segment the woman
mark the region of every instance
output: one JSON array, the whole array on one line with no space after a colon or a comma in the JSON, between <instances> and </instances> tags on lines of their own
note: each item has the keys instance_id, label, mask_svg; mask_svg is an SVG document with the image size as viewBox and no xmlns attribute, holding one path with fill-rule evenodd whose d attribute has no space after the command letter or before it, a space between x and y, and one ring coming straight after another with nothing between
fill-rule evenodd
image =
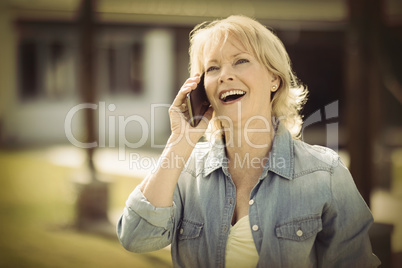
<instances>
[{"instance_id":1,"label":"woman","mask_svg":"<svg viewBox=\"0 0 402 268\"><path fill-rule=\"evenodd\" d=\"M169 111L172 131L156 171L148 176L130 195L117 228L119 239L126 249L136 252L145 252L160 249L170 244L175 267L375 267L379 265L377 257L372 254L370 242L367 233L373 221L372 215L357 190L349 172L334 152L326 148L308 145L297 139L300 132L302 120L298 112L305 101L307 91L298 84L292 72L288 56L281 41L260 23L244 16L233 16L198 26L191 32L190 59L190 78L186 81L178 93ZM211 106L198 126L194 128L189 125L188 108L185 101L187 93L195 89L200 80L200 73L205 73L205 88ZM208 129L210 138L208 142L198 142Z\"/></svg>"}]
</instances>

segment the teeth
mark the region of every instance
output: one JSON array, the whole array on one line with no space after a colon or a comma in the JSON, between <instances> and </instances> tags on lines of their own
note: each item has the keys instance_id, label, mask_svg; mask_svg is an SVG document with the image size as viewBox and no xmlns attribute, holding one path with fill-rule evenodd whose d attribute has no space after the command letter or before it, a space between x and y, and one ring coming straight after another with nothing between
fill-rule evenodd
<instances>
[{"instance_id":1,"label":"teeth","mask_svg":"<svg viewBox=\"0 0 402 268\"><path fill-rule=\"evenodd\" d=\"M224 100L227 96L234 95L244 95L245 93L244 91L240 90L232 90L227 92L226 92L221 95L220 99Z\"/></svg>"}]
</instances>

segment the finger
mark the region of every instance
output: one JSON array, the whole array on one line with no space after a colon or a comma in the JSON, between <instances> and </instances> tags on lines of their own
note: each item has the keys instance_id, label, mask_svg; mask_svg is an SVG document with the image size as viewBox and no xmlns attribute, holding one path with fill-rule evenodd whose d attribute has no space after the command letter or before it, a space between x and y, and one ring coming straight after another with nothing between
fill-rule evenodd
<instances>
[{"instance_id":1,"label":"finger","mask_svg":"<svg viewBox=\"0 0 402 268\"><path fill-rule=\"evenodd\" d=\"M172 105L169 109L170 112L172 113L185 114L183 115L189 114L189 112L188 107L186 103L182 103L181 105L175 106Z\"/></svg>"},{"instance_id":2,"label":"finger","mask_svg":"<svg viewBox=\"0 0 402 268\"><path fill-rule=\"evenodd\" d=\"M193 77L188 78L179 91L172 104L174 106L178 106L185 102L186 96L191 90L195 89L200 81L200 77L198 73Z\"/></svg>"},{"instance_id":3,"label":"finger","mask_svg":"<svg viewBox=\"0 0 402 268\"><path fill-rule=\"evenodd\" d=\"M188 86L194 87L194 86L196 87L200 81L201 80L199 74L196 74L196 75L187 79L183 85L182 88Z\"/></svg>"},{"instance_id":4,"label":"finger","mask_svg":"<svg viewBox=\"0 0 402 268\"><path fill-rule=\"evenodd\" d=\"M188 78L185 82L184 84L194 82L198 84L200 80L200 76L198 74L193 77Z\"/></svg>"},{"instance_id":5,"label":"finger","mask_svg":"<svg viewBox=\"0 0 402 268\"><path fill-rule=\"evenodd\" d=\"M183 87L178 93L175 98L172 104L172 106L174 106L178 107L182 105L182 104L186 102L186 97L188 93L192 90L191 87Z\"/></svg>"},{"instance_id":6,"label":"finger","mask_svg":"<svg viewBox=\"0 0 402 268\"><path fill-rule=\"evenodd\" d=\"M187 83L182 86L181 90L195 89L197 87L197 83L195 82L189 82L191 83Z\"/></svg>"},{"instance_id":7,"label":"finger","mask_svg":"<svg viewBox=\"0 0 402 268\"><path fill-rule=\"evenodd\" d=\"M189 80L189 78L183 86L182 86L174 100L173 103L174 106L178 106L185 102L186 96L186 95L197 87L197 83L192 80Z\"/></svg>"},{"instance_id":8,"label":"finger","mask_svg":"<svg viewBox=\"0 0 402 268\"><path fill-rule=\"evenodd\" d=\"M188 109L188 108L186 103L182 103L179 107L180 107L180 111L183 113L189 110Z\"/></svg>"}]
</instances>

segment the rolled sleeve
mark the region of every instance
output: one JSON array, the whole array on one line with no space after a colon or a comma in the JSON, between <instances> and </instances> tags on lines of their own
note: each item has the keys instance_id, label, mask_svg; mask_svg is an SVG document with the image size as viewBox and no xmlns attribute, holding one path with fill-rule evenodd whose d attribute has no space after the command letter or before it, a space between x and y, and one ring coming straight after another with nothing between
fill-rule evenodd
<instances>
[{"instance_id":1,"label":"rolled sleeve","mask_svg":"<svg viewBox=\"0 0 402 268\"><path fill-rule=\"evenodd\" d=\"M152 205L146 198L138 187L130 194L130 195L126 203L126 213L128 218L132 217L130 213L132 211L152 225L166 229L168 228L168 224L170 220L174 217L176 206L174 201L172 207L157 208Z\"/></svg>"},{"instance_id":2,"label":"rolled sleeve","mask_svg":"<svg viewBox=\"0 0 402 268\"><path fill-rule=\"evenodd\" d=\"M138 186L130 195L126 203L123 214L119 220L117 226L117 235L123 247L130 251L141 253L157 250L167 246L171 243L174 227L174 214L176 210L176 205L173 203L172 207L160 208L154 207L146 198L140 190Z\"/></svg>"}]
</instances>

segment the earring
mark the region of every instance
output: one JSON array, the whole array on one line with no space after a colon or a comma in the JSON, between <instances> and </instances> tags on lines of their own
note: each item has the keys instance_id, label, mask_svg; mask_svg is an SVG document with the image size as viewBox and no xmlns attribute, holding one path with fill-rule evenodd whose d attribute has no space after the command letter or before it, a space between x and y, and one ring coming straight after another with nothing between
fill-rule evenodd
<instances>
[{"instance_id":1,"label":"earring","mask_svg":"<svg viewBox=\"0 0 402 268\"><path fill-rule=\"evenodd\" d=\"M273 85L272 88L274 90L276 90L277 89L277 85Z\"/></svg>"}]
</instances>

